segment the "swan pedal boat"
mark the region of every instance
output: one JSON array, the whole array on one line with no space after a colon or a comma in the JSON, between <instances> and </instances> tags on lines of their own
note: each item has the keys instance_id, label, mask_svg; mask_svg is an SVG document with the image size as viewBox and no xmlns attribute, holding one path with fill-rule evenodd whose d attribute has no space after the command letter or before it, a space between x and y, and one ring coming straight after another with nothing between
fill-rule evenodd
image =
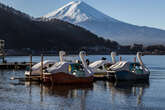
<instances>
[{"instance_id":1,"label":"swan pedal boat","mask_svg":"<svg viewBox=\"0 0 165 110\"><path fill-rule=\"evenodd\" d=\"M89 67L90 68L91 68L94 73L94 75L106 75L107 73L108 66L109 67L112 65L109 61L105 60L99 60L97 61L96 61L90 64Z\"/></svg>"},{"instance_id":2,"label":"swan pedal boat","mask_svg":"<svg viewBox=\"0 0 165 110\"><path fill-rule=\"evenodd\" d=\"M33 66L32 65L31 72L31 76L40 76L41 74L41 62L38 63ZM43 68L46 69L52 66L57 62L53 60L46 60L44 61L43 62ZM64 60L64 58L63 58L66 53L64 52L66 51L59 51L59 54L60 62L63 62ZM26 77L30 76L30 68L26 68L28 69L25 71L25 76L28 76Z\"/></svg>"},{"instance_id":3,"label":"swan pedal boat","mask_svg":"<svg viewBox=\"0 0 165 110\"><path fill-rule=\"evenodd\" d=\"M80 64L76 63L63 62L60 62L59 66L60 65L59 69L52 69L55 68L53 67L58 68L57 66L52 67L45 72L43 74L43 82L46 83L64 84L77 84L92 83L93 81L93 75L88 74L90 75L85 74L85 73Z\"/></svg>"},{"instance_id":4,"label":"swan pedal boat","mask_svg":"<svg viewBox=\"0 0 165 110\"><path fill-rule=\"evenodd\" d=\"M148 80L149 78L150 73L148 69L146 68L144 68L144 71L139 63L135 63L123 61L119 62L117 62L114 66L114 68L110 68L112 69L109 71L107 71L109 75L109 77L111 77L112 79L112 77L117 80ZM118 66L121 65L121 67L117 67L115 68L115 66Z\"/></svg>"},{"instance_id":5,"label":"swan pedal boat","mask_svg":"<svg viewBox=\"0 0 165 110\"><path fill-rule=\"evenodd\" d=\"M109 71L106 72L108 72L108 76L113 79L118 80L149 80L150 72L147 67L146 67L142 61L141 57L141 53L139 52L138 51L137 56L139 62L134 62L124 61L120 61L115 64L111 66Z\"/></svg>"},{"instance_id":6,"label":"swan pedal boat","mask_svg":"<svg viewBox=\"0 0 165 110\"><path fill-rule=\"evenodd\" d=\"M31 76L40 76L41 74L41 62L38 63L33 66L32 65L32 69ZM47 68L52 66L55 62L56 61L50 60L45 60L43 63L43 68ZM26 77L30 76L30 68L26 68L28 69L25 71L25 76L28 76Z\"/></svg>"},{"instance_id":7,"label":"swan pedal boat","mask_svg":"<svg viewBox=\"0 0 165 110\"><path fill-rule=\"evenodd\" d=\"M85 61L84 56L86 56L86 52L85 51L81 51L79 54L79 56L82 62L82 65L81 65L78 63L68 62L62 61L55 64L51 67L46 70L43 74L43 82L46 83L64 84L73 84L92 83L93 81L93 72L88 66Z\"/></svg>"},{"instance_id":8,"label":"swan pedal boat","mask_svg":"<svg viewBox=\"0 0 165 110\"><path fill-rule=\"evenodd\" d=\"M104 59L99 60L94 62L90 64L89 65L89 69L90 67L93 72L94 72L94 76L98 77L96 76L100 77L101 76L106 76L107 75L107 71L109 67L116 63L116 59L114 58L117 56L116 52L111 52L111 56L112 62L106 60L106 58Z\"/></svg>"}]
</instances>

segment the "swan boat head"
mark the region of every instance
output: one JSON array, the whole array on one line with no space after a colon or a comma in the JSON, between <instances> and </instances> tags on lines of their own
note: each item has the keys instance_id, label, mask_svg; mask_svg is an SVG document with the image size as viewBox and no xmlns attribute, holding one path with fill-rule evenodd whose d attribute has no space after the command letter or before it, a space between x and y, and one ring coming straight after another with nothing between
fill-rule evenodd
<instances>
[{"instance_id":1,"label":"swan boat head","mask_svg":"<svg viewBox=\"0 0 165 110\"><path fill-rule=\"evenodd\" d=\"M118 55L117 54L116 52L111 52L112 63L115 64L116 63L116 59L114 58Z\"/></svg>"},{"instance_id":2,"label":"swan boat head","mask_svg":"<svg viewBox=\"0 0 165 110\"><path fill-rule=\"evenodd\" d=\"M64 60L63 56L67 54L66 53L65 51L59 51L60 62L63 62Z\"/></svg>"}]
</instances>

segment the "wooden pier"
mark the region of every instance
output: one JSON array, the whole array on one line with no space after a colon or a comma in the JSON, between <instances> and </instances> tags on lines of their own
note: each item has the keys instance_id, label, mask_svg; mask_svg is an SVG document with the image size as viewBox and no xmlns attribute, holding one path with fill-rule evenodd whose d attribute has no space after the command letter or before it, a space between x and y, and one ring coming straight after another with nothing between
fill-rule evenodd
<instances>
[{"instance_id":1,"label":"wooden pier","mask_svg":"<svg viewBox=\"0 0 165 110\"><path fill-rule=\"evenodd\" d=\"M23 70L27 69L28 66L30 70L31 68L35 63L36 65L36 62L32 62L32 55L30 55L30 61L28 62L7 62L6 60L2 60L2 62L0 64L0 69L16 69L18 70L23 69L21 70L25 69Z\"/></svg>"},{"instance_id":2,"label":"wooden pier","mask_svg":"<svg viewBox=\"0 0 165 110\"><path fill-rule=\"evenodd\" d=\"M8 62L6 63L0 63L0 69L19 69L17 70L21 69L25 69L30 66L30 62ZM32 62L32 65L36 64L36 62Z\"/></svg>"}]
</instances>

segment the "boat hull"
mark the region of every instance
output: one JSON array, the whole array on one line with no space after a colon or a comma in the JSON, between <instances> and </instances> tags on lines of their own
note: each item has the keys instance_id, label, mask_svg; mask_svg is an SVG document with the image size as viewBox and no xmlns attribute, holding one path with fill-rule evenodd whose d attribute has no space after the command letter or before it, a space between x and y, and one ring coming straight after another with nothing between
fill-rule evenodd
<instances>
[{"instance_id":1,"label":"boat hull","mask_svg":"<svg viewBox=\"0 0 165 110\"><path fill-rule=\"evenodd\" d=\"M41 72L39 71L32 71L30 76L30 71L25 71L25 76L28 76L26 77L31 76L40 76Z\"/></svg>"},{"instance_id":2,"label":"boat hull","mask_svg":"<svg viewBox=\"0 0 165 110\"><path fill-rule=\"evenodd\" d=\"M120 72L116 72L115 75L115 79L118 80L149 80L149 74L137 74L132 72L126 71L118 71Z\"/></svg>"},{"instance_id":3,"label":"boat hull","mask_svg":"<svg viewBox=\"0 0 165 110\"><path fill-rule=\"evenodd\" d=\"M62 84L79 84L88 83L92 83L93 81L93 76L83 77L77 77L74 75L69 74L61 72L59 73L48 75L44 75L43 82L46 83Z\"/></svg>"}]
</instances>

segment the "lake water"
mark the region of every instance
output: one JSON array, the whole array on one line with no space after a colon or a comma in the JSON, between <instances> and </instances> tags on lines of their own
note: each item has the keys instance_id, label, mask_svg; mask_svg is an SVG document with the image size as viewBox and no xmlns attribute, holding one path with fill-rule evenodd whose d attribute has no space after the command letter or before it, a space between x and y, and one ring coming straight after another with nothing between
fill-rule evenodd
<instances>
[{"instance_id":1,"label":"lake water","mask_svg":"<svg viewBox=\"0 0 165 110\"><path fill-rule=\"evenodd\" d=\"M24 71L6 70L0 70L0 110L165 110L165 56L143 56L142 58L144 62L151 72L149 82L143 83L138 83L134 84L125 82L117 82L113 83L106 81L97 81L90 85L69 86L63 85L47 86L36 83L35 82L31 83L23 81L17 80L10 80L10 77L14 76L17 77L24 77ZM9 61L29 61L29 57L23 56L24 57L18 56L20 57L7 57L6 59ZM91 61L100 60L103 56L99 55L90 56L86 57ZM133 61L133 55L127 56L126 55L121 58L125 60ZM59 58L55 56L49 57L44 57L44 59L50 59L59 60ZM35 56L37 57L32 57L34 62L40 61L40 57ZM65 58L69 60L73 57L70 56ZM111 56L105 56L109 61ZM75 56L72 58L77 59L79 56Z\"/></svg>"}]
</instances>

